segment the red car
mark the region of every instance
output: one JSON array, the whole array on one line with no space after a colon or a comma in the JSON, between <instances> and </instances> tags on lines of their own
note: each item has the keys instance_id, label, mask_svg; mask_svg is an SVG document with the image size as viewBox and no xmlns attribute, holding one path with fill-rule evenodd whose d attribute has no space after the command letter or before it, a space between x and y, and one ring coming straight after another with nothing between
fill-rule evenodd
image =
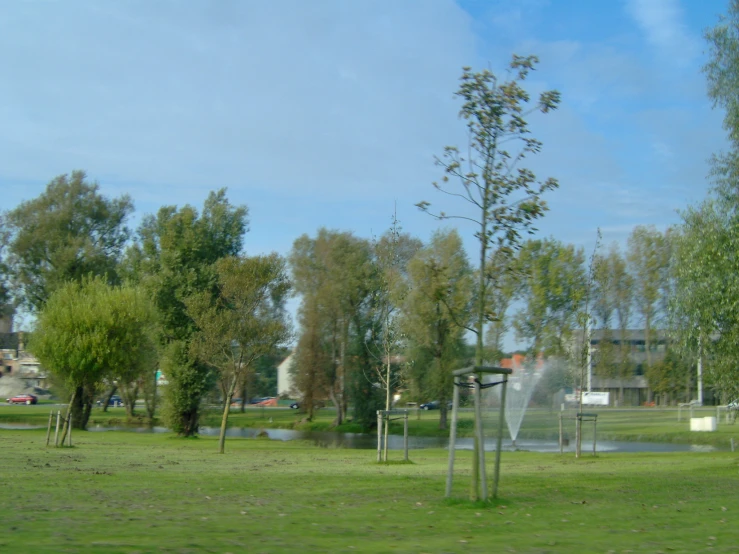
<instances>
[{"instance_id":1,"label":"red car","mask_svg":"<svg viewBox=\"0 0 739 554\"><path fill-rule=\"evenodd\" d=\"M33 404L37 404L38 400L36 396L28 394L21 394L7 399L8 404L24 404L28 405Z\"/></svg>"}]
</instances>

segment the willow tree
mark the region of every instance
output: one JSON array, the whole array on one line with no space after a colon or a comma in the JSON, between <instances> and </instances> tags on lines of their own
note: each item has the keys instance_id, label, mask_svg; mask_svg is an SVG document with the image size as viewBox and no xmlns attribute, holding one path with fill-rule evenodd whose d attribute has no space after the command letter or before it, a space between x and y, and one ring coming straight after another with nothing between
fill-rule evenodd
<instances>
[{"instance_id":1,"label":"willow tree","mask_svg":"<svg viewBox=\"0 0 739 554\"><path fill-rule=\"evenodd\" d=\"M121 367L130 371L147 369L152 366L154 310L149 297L139 288L127 285L118 287L108 285L101 276L68 283L52 293L39 315L29 348L48 371L62 380L71 392L66 422L71 414L75 428L86 429L93 400L85 391L93 390L104 378L114 378Z\"/></svg>"},{"instance_id":2,"label":"willow tree","mask_svg":"<svg viewBox=\"0 0 739 554\"><path fill-rule=\"evenodd\" d=\"M539 181L532 171L520 166L527 156L540 152L542 143L531 136L526 117L536 111L547 113L557 108L560 100L559 92L552 90L543 92L533 101L522 85L538 62L538 57L513 55L506 77L502 79L489 70L474 72L468 67L463 68L461 83L455 95L463 101L459 116L467 123L468 145L463 149L453 146L445 147L443 156L436 158L436 164L445 172L440 183L433 183L436 189L466 203L470 214L449 215L444 211L431 212L431 203L423 201L416 206L439 219L459 219L471 222L476 227L475 236L479 242L479 274L476 293L475 323L468 329L476 335L475 365L482 366L484 355L484 330L490 314L486 302L489 287L498 278L489 271L488 258L494 252L512 257L522 241L522 234L534 231L533 224L548 210L542 194L559 186L555 178ZM479 468L473 467L473 499L478 498L477 483ZM474 460L478 460L480 445L476 444Z\"/></svg>"},{"instance_id":3,"label":"willow tree","mask_svg":"<svg viewBox=\"0 0 739 554\"><path fill-rule=\"evenodd\" d=\"M217 282L215 295L208 291L190 297L186 302L189 314L197 326L197 330L190 345L193 357L201 360L218 371L222 381L226 384L219 442L219 453L224 453L226 432L229 410L237 384L244 381L258 359L272 352L277 347L286 343L290 336L284 305L290 286L284 259L276 254L266 256L222 258L215 263Z\"/></svg>"}]
</instances>

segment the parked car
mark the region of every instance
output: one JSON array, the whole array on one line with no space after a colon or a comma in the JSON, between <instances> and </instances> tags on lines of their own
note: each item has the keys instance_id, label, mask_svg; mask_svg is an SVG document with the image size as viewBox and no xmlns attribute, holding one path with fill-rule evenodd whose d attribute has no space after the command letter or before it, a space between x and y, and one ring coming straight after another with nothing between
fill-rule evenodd
<instances>
[{"instance_id":1,"label":"parked car","mask_svg":"<svg viewBox=\"0 0 739 554\"><path fill-rule=\"evenodd\" d=\"M296 401L296 402L291 403L289 407L292 409L299 409L300 407L300 403Z\"/></svg>"},{"instance_id":2,"label":"parked car","mask_svg":"<svg viewBox=\"0 0 739 554\"><path fill-rule=\"evenodd\" d=\"M108 404L109 407L119 407L124 406L123 401L119 395L114 395L110 397ZM97 401L97 406L103 406L104 398Z\"/></svg>"},{"instance_id":3,"label":"parked car","mask_svg":"<svg viewBox=\"0 0 739 554\"><path fill-rule=\"evenodd\" d=\"M739 410L739 399L737 399L727 404L727 408L731 410Z\"/></svg>"},{"instance_id":4,"label":"parked car","mask_svg":"<svg viewBox=\"0 0 739 554\"><path fill-rule=\"evenodd\" d=\"M17 395L7 399L8 404L27 404L25 405L37 404L38 400L35 395L27 394L20 394L22 395Z\"/></svg>"},{"instance_id":5,"label":"parked car","mask_svg":"<svg viewBox=\"0 0 739 554\"><path fill-rule=\"evenodd\" d=\"M419 405L420 410L421 409L426 410L432 410L439 409L440 407L440 402L437 400L429 402ZM450 409L452 408L452 403L450 400L447 404L447 408Z\"/></svg>"}]
</instances>

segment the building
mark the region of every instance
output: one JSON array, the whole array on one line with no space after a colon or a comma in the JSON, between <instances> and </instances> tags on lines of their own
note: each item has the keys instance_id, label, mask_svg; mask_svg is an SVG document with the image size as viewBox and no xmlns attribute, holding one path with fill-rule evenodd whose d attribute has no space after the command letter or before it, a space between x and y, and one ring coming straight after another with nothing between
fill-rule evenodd
<instances>
[{"instance_id":1,"label":"building","mask_svg":"<svg viewBox=\"0 0 739 554\"><path fill-rule=\"evenodd\" d=\"M0 366L0 385L4 384L1 379L6 378L4 389L10 387L13 391L19 388L29 389L34 387L45 388L47 384L47 376L38 360L30 353L25 350L25 339L24 332L13 332L13 315L7 313L0 318L0 358L2 358L2 366Z\"/></svg>"},{"instance_id":2,"label":"building","mask_svg":"<svg viewBox=\"0 0 739 554\"><path fill-rule=\"evenodd\" d=\"M639 406L651 400L648 382L645 374L647 366L648 353L646 348L645 331L641 329L629 329L622 332L618 330L601 330L591 330L590 339L590 369L589 380L590 386L584 388L593 391L610 393L610 402L612 406L616 405ZM629 373L622 378L598 376L599 364L607 341L613 349L613 360L620 360L622 349L625 356ZM651 330L650 334L649 357L651 363L656 363L665 358L667 339L666 332L659 330Z\"/></svg>"},{"instance_id":3,"label":"building","mask_svg":"<svg viewBox=\"0 0 739 554\"><path fill-rule=\"evenodd\" d=\"M277 367L277 393L279 397L294 397L296 392L294 388L294 377L291 371L294 364L294 353L290 353Z\"/></svg>"}]
</instances>

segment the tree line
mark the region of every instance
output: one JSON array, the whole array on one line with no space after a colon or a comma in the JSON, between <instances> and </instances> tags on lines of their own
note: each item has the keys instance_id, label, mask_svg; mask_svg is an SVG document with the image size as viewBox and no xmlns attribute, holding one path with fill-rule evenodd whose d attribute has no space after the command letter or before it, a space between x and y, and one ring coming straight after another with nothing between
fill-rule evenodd
<instances>
[{"instance_id":1,"label":"tree line","mask_svg":"<svg viewBox=\"0 0 739 554\"><path fill-rule=\"evenodd\" d=\"M554 178L539 180L523 163L544 147L530 133L527 118L556 111L561 95L552 89L532 98L523 85L538 63L536 56L513 56L504 75L464 68L456 94L469 139L466 147L447 146L435 160L443 176L434 186L457 212L421 200L417 207L440 220L459 220L472 227L479 250L473 265L457 229L440 229L425 243L402 230L397 220L380 238L366 239L347 231L324 228L296 240L289 255L248 256L242 247L249 220L247 207L231 205L224 190L211 192L202 208L167 206L145 217L135 233L125 225L134 207L130 197L105 198L80 170L53 178L42 195L2 214L0 261L0 301L19 304L37 317L31 348L69 392L75 425L84 428L101 383L116 381L127 398L143 395L151 417L158 399L153 369L160 368L168 376L163 413L169 426L184 437L196 433L205 395L220 385L225 430L230 402L239 390L243 400L258 363L294 341L296 382L308 420L323 402L336 407L336 425L351 419L364 429L373 425L375 409L391 406L391 394L402 389L410 400L440 400L442 427L445 423L452 368L498 361L503 353L503 337L512 329L531 355L570 357L573 369L580 365L576 335L597 327L604 333L595 363L597 374L625 381L634 372L624 342L608 336L637 324L644 330L646 376L653 392L672 399L690 396L695 360L706 360L706 380L723 395L736 395L736 310L739 288L735 284L737 138L736 91L738 26L722 23L707 34L713 55L706 68L712 100L724 108L733 150L714 159L715 188L703 204L685 211L682 224L663 232L647 225L635 228L623 253L616 244L587 258L583 249L552 238L529 238L548 209L545 196L560 186ZM284 303L291 293L301 296L295 333L291 331ZM667 355L658 363L651 354L657 331L669 336ZM739 21L739 0L731 2L729 22Z\"/></svg>"}]
</instances>

